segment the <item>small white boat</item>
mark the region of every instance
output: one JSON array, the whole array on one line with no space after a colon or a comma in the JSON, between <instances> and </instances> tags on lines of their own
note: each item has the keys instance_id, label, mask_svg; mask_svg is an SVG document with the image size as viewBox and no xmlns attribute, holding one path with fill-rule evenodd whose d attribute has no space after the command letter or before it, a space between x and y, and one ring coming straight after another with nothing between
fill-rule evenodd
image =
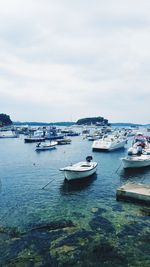
<instances>
[{"instance_id":1,"label":"small white boat","mask_svg":"<svg viewBox=\"0 0 150 267\"><path fill-rule=\"evenodd\" d=\"M124 137L117 136L113 135L108 135L110 136L105 136L101 139L97 140L93 142L92 149L95 150L109 151L116 150L121 148L125 148L124 147L127 141L128 140Z\"/></svg>"},{"instance_id":2,"label":"small white boat","mask_svg":"<svg viewBox=\"0 0 150 267\"><path fill-rule=\"evenodd\" d=\"M136 155L137 156L128 156L121 159L123 164L123 167L126 168L138 168L150 166L150 155L146 155L142 154L140 156Z\"/></svg>"},{"instance_id":3,"label":"small white boat","mask_svg":"<svg viewBox=\"0 0 150 267\"><path fill-rule=\"evenodd\" d=\"M43 143L39 143L36 145L36 149L34 150L39 151L51 150L56 148L57 142L51 141L53 142L47 143L45 143L41 144Z\"/></svg>"},{"instance_id":4,"label":"small white boat","mask_svg":"<svg viewBox=\"0 0 150 267\"><path fill-rule=\"evenodd\" d=\"M60 171L63 171L64 173L65 178L69 181L71 180L82 179L90 176L96 172L97 166L97 162L93 162L91 156L88 156L86 159L86 161L77 163L60 169Z\"/></svg>"}]
</instances>

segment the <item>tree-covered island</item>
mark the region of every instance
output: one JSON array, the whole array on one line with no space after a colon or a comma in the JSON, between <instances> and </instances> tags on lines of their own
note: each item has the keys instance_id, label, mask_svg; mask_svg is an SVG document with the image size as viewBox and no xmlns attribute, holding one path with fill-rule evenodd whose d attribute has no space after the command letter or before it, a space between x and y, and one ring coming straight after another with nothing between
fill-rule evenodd
<instances>
[{"instance_id":1,"label":"tree-covered island","mask_svg":"<svg viewBox=\"0 0 150 267\"><path fill-rule=\"evenodd\" d=\"M12 122L9 115L8 115L1 113L0 116L0 127L7 126L8 126L12 124Z\"/></svg>"},{"instance_id":2,"label":"tree-covered island","mask_svg":"<svg viewBox=\"0 0 150 267\"><path fill-rule=\"evenodd\" d=\"M108 122L108 120L104 118L99 116L100 117L91 117L79 119L76 123L78 125L95 125L106 126L110 125Z\"/></svg>"}]
</instances>

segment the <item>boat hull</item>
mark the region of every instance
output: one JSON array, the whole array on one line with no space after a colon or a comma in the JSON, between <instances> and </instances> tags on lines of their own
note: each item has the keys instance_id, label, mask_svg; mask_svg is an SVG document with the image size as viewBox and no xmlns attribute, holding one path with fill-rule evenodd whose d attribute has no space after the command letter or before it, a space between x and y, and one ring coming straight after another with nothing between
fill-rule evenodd
<instances>
[{"instance_id":1,"label":"boat hull","mask_svg":"<svg viewBox=\"0 0 150 267\"><path fill-rule=\"evenodd\" d=\"M18 138L19 136L19 134L15 133L9 133L5 132L7 133L3 132L0 132L0 138Z\"/></svg>"},{"instance_id":2,"label":"boat hull","mask_svg":"<svg viewBox=\"0 0 150 267\"><path fill-rule=\"evenodd\" d=\"M38 151L42 151L51 150L56 148L57 142L53 141L52 142L48 144L46 143L42 143L44 144L40 143L36 145L36 149L34 150Z\"/></svg>"},{"instance_id":3,"label":"boat hull","mask_svg":"<svg viewBox=\"0 0 150 267\"><path fill-rule=\"evenodd\" d=\"M45 138L26 138L25 137L24 142L27 143L40 142L44 142L45 140Z\"/></svg>"},{"instance_id":4,"label":"boat hull","mask_svg":"<svg viewBox=\"0 0 150 267\"><path fill-rule=\"evenodd\" d=\"M20 136L16 135L12 135L8 136L0 136L0 138L18 138Z\"/></svg>"},{"instance_id":5,"label":"boat hull","mask_svg":"<svg viewBox=\"0 0 150 267\"><path fill-rule=\"evenodd\" d=\"M92 144L92 149L96 151L96 150L99 151L111 151L119 149L124 148L125 144L126 144L126 140L122 140L124 141L113 144L108 145L105 143L100 142L98 141L94 141L93 146Z\"/></svg>"},{"instance_id":6,"label":"boat hull","mask_svg":"<svg viewBox=\"0 0 150 267\"><path fill-rule=\"evenodd\" d=\"M88 177L92 175L96 172L96 168L93 169L89 171L82 172L78 171L80 172L72 171L64 171L65 178L69 181L72 180L82 179Z\"/></svg>"},{"instance_id":7,"label":"boat hull","mask_svg":"<svg viewBox=\"0 0 150 267\"><path fill-rule=\"evenodd\" d=\"M150 158L149 156L146 160L146 158L142 158L142 156L136 157L134 160L134 156L132 157L127 157L122 159L123 167L126 168L140 168L150 166Z\"/></svg>"},{"instance_id":8,"label":"boat hull","mask_svg":"<svg viewBox=\"0 0 150 267\"><path fill-rule=\"evenodd\" d=\"M44 151L56 149L56 146L52 146L50 147L38 147L34 150L39 151Z\"/></svg>"},{"instance_id":9,"label":"boat hull","mask_svg":"<svg viewBox=\"0 0 150 267\"><path fill-rule=\"evenodd\" d=\"M75 166L67 167L59 170L62 170L64 173L65 178L69 181L72 180L85 179L83 178L89 177L95 173L97 168L97 163L95 162L88 168L90 169L78 170L74 169L74 167Z\"/></svg>"}]
</instances>

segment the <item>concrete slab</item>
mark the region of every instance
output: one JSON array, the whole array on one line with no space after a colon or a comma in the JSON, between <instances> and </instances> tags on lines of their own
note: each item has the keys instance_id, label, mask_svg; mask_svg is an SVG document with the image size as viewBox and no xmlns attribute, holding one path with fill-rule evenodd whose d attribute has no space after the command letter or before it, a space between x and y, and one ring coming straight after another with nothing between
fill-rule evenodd
<instances>
[{"instance_id":1,"label":"concrete slab","mask_svg":"<svg viewBox=\"0 0 150 267\"><path fill-rule=\"evenodd\" d=\"M142 203L148 205L150 205L150 185L130 183L128 183L124 185L117 189L116 195L116 199L118 200L122 200L126 201Z\"/></svg>"}]
</instances>

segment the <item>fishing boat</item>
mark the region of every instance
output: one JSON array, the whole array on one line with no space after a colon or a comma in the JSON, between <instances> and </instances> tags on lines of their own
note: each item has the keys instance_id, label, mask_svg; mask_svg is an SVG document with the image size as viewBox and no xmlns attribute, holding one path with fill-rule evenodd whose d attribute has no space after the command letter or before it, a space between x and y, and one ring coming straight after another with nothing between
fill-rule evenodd
<instances>
[{"instance_id":1,"label":"fishing boat","mask_svg":"<svg viewBox=\"0 0 150 267\"><path fill-rule=\"evenodd\" d=\"M121 159L123 164L123 167L126 168L138 168L150 166L150 155L146 155L142 154L141 155L137 155L133 156L134 155L130 156L127 156Z\"/></svg>"},{"instance_id":2,"label":"fishing boat","mask_svg":"<svg viewBox=\"0 0 150 267\"><path fill-rule=\"evenodd\" d=\"M86 157L86 161L79 162L75 164L65 167L60 169L60 171L63 171L64 173L65 178L69 181L71 180L82 179L88 177L92 175L96 172L97 166L97 162L93 162L91 156L87 156L89 157Z\"/></svg>"},{"instance_id":3,"label":"fishing boat","mask_svg":"<svg viewBox=\"0 0 150 267\"><path fill-rule=\"evenodd\" d=\"M52 140L63 139L64 137L64 135L59 132L57 128L53 126L54 127L50 127L45 133L45 136L44 136L46 140Z\"/></svg>"},{"instance_id":4,"label":"fishing boat","mask_svg":"<svg viewBox=\"0 0 150 267\"><path fill-rule=\"evenodd\" d=\"M39 151L51 150L56 148L57 142L51 141L53 142L47 143L41 143L41 142L36 145L36 149L34 150Z\"/></svg>"},{"instance_id":5,"label":"fishing boat","mask_svg":"<svg viewBox=\"0 0 150 267\"><path fill-rule=\"evenodd\" d=\"M43 131L39 130L37 130L34 132L35 133L25 138L24 141L26 143L40 142L45 141L45 137L44 136Z\"/></svg>"},{"instance_id":6,"label":"fishing boat","mask_svg":"<svg viewBox=\"0 0 150 267\"><path fill-rule=\"evenodd\" d=\"M45 138L43 137L36 137L30 136L32 137L28 137L24 139L24 142L27 143L40 142L44 142L45 140Z\"/></svg>"}]
</instances>

